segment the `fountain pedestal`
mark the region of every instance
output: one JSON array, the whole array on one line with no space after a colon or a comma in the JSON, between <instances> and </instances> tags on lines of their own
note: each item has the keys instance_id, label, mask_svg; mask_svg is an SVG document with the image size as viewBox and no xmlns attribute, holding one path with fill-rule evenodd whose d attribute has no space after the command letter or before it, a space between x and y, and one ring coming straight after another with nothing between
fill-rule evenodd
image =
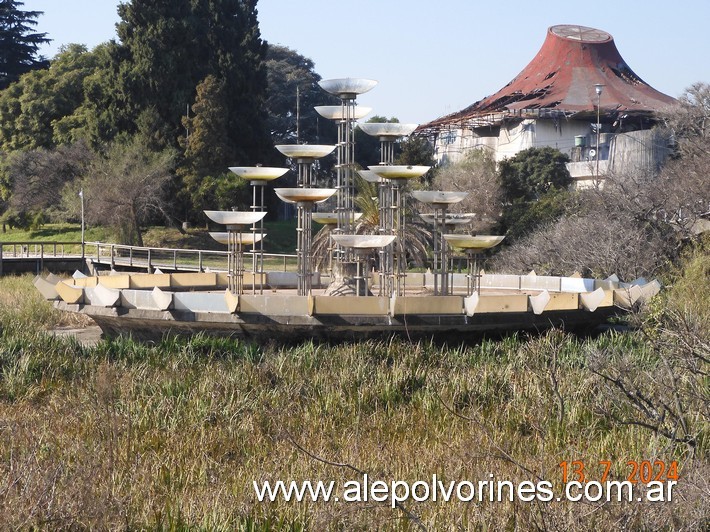
<instances>
[{"instance_id":1,"label":"fountain pedestal","mask_svg":"<svg viewBox=\"0 0 710 532\"><path fill-rule=\"evenodd\" d=\"M313 267L312 262L312 210L315 203L323 202L335 194L336 189L304 188L277 188L275 191L280 200L297 205L297 259L298 281L298 295L310 295L312 288Z\"/></svg>"},{"instance_id":2,"label":"fountain pedestal","mask_svg":"<svg viewBox=\"0 0 710 532\"><path fill-rule=\"evenodd\" d=\"M358 114L355 102L358 95L365 93L372 89L377 83L376 81L362 78L339 78L319 81L320 87L329 93L338 96L341 100L341 112L333 115L339 119L338 133L337 168L337 204L336 211L340 214L338 222L338 231L347 234L352 233L352 213L354 213L354 186L353 182L354 160L354 143L353 124Z\"/></svg>"},{"instance_id":3,"label":"fountain pedestal","mask_svg":"<svg viewBox=\"0 0 710 532\"><path fill-rule=\"evenodd\" d=\"M252 212L265 212L264 189L267 183L284 175L289 170L286 168L279 168L257 166L253 167L229 167L229 170L246 180L249 180L252 187L252 203L251 208ZM252 232L254 236L252 247L252 266L255 276L255 280L252 286L252 294L256 293L257 278L258 276L259 294L263 294L263 287L265 274L263 265L264 245L264 219L262 217L257 224L252 224ZM256 238L256 234L262 234L261 238Z\"/></svg>"},{"instance_id":4,"label":"fountain pedestal","mask_svg":"<svg viewBox=\"0 0 710 532\"><path fill-rule=\"evenodd\" d=\"M449 295L450 291L449 283L447 247L443 235L445 230L446 212L449 206L463 200L469 194L465 192L421 191L414 191L412 194L414 198L421 202L429 204L434 208L433 229L433 260L434 282L434 295Z\"/></svg>"},{"instance_id":5,"label":"fountain pedestal","mask_svg":"<svg viewBox=\"0 0 710 532\"><path fill-rule=\"evenodd\" d=\"M369 166L369 170L384 180L390 181L389 193L384 197L384 209L389 212L388 219L392 221L392 225L386 229L398 239L390 245L384 248L382 270L385 288L384 295L389 297L393 295L404 296L406 289L406 252L405 248L406 214L403 190L407 180L420 177L428 171L431 167L425 166L379 165L375 166Z\"/></svg>"},{"instance_id":6,"label":"fountain pedestal","mask_svg":"<svg viewBox=\"0 0 710 532\"><path fill-rule=\"evenodd\" d=\"M443 238L452 248L456 248L464 250L467 256L467 295L470 296L475 292L480 295L480 272L478 262L478 257L482 252L499 244L505 238L504 236L482 235L444 234Z\"/></svg>"},{"instance_id":7,"label":"fountain pedestal","mask_svg":"<svg viewBox=\"0 0 710 532\"><path fill-rule=\"evenodd\" d=\"M228 288L232 294L243 294L243 286L244 266L243 259L244 245L255 244L257 235L241 233L241 229L246 226L255 224L264 218L267 212L219 211L204 210L205 214L213 221L227 227L226 240L228 247ZM212 237L224 244L224 233L214 233ZM260 241L263 235L259 236Z\"/></svg>"}]
</instances>

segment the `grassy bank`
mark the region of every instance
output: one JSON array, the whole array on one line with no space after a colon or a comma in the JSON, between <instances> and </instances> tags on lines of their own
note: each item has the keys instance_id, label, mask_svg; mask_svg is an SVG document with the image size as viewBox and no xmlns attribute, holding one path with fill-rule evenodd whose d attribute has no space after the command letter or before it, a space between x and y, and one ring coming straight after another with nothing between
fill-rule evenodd
<instances>
[{"instance_id":1,"label":"grassy bank","mask_svg":"<svg viewBox=\"0 0 710 532\"><path fill-rule=\"evenodd\" d=\"M192 228L184 232L172 227L153 226L145 229L143 236L145 246L187 249L223 249L226 247L219 244L210 237L206 228ZM12 229L6 228L6 232L0 232L0 242L81 242L81 228L79 224L60 223L62 224L47 224L37 230ZM264 226L267 237L265 246L268 253L295 253L296 241L296 221L286 220L280 221L267 221ZM101 227L90 227L86 229L85 241L116 242L115 237L109 229Z\"/></svg>"},{"instance_id":2,"label":"grassy bank","mask_svg":"<svg viewBox=\"0 0 710 532\"><path fill-rule=\"evenodd\" d=\"M28 277L13 284L0 279L2 338L0 349L0 521L11 527L185 528L262 530L285 529L417 529L421 524L431 529L701 529L708 524L708 392L707 363L692 356L708 346L708 256L696 254L644 320L638 332L583 339L557 331L534 337L518 335L461 346L443 346L425 341L414 345L401 340L334 345L306 343L287 347L197 336L147 346L127 339L106 341L89 349L69 339L56 339L42 331L53 315L28 309L13 294L26 288ZM394 510L386 503L258 502L251 482L287 480L360 481L366 472L370 480L430 481L433 474L445 482L469 480L551 481L557 494L561 493L562 462L584 461L589 479L599 480L604 470L599 461L611 461L610 479L625 480L631 471L627 461L678 461L680 476L672 503L512 502L407 502ZM672 398L683 421L672 425L670 413L652 424L633 401L635 392L660 411ZM675 343L670 332L682 330L672 316L679 311L688 329ZM626 386L632 398L626 397L618 385Z\"/></svg>"},{"instance_id":3,"label":"grassy bank","mask_svg":"<svg viewBox=\"0 0 710 532\"><path fill-rule=\"evenodd\" d=\"M28 229L8 228L4 232L0 232L0 242L81 242L81 228L80 224L59 223L55 224L46 224L41 228L33 230ZM85 234L86 241L106 241L111 239L111 233L104 228L96 227L91 227L86 229Z\"/></svg>"}]
</instances>

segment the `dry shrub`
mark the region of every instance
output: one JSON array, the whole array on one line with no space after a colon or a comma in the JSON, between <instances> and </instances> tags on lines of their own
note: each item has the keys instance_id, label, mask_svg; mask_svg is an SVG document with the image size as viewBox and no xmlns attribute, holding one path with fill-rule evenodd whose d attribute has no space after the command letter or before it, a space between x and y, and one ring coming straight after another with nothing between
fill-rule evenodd
<instances>
[{"instance_id":1,"label":"dry shrub","mask_svg":"<svg viewBox=\"0 0 710 532\"><path fill-rule=\"evenodd\" d=\"M653 277L667 264L668 240L652 226L640 224L618 213L594 213L568 216L504 249L491 260L490 268L496 271L524 273L534 270L540 275L569 275L577 271L586 276L603 278L615 273L622 279L629 281L642 276Z\"/></svg>"},{"instance_id":2,"label":"dry shrub","mask_svg":"<svg viewBox=\"0 0 710 532\"><path fill-rule=\"evenodd\" d=\"M616 273L621 279L629 281L639 277L654 278L677 257L684 243L697 239L694 229L703 211L710 203L706 179L695 166L699 161L695 159L670 162L658 175L643 174L611 175L604 180L603 187L582 191L576 197L577 206L555 223L549 225L506 248L491 263L492 269L523 273L533 269L539 274L568 275L576 271L590 276L603 277Z\"/></svg>"},{"instance_id":3,"label":"dry shrub","mask_svg":"<svg viewBox=\"0 0 710 532\"><path fill-rule=\"evenodd\" d=\"M501 208L503 197L499 179L496 170L496 163L491 153L478 149L469 151L461 162L444 166L438 170L433 186L433 190L452 191L465 191L469 193L464 200L450 207L450 212L459 213L468 213L472 212L476 214L471 226L472 230L476 232L487 232L498 223L501 216Z\"/></svg>"},{"instance_id":4,"label":"dry shrub","mask_svg":"<svg viewBox=\"0 0 710 532\"><path fill-rule=\"evenodd\" d=\"M685 446L690 456L707 456L710 445L706 435L710 422L710 390L707 385L707 379L710 374L710 312L707 303L710 298L710 255L707 247L701 245L683 258L683 267L672 276L669 288L650 302L636 321L650 348L650 355L641 363L634 359L633 353L611 349L593 350L590 354L592 361L591 370L602 378L610 396L620 398L604 405L606 414L617 421L642 427L667 439L670 445Z\"/></svg>"}]
</instances>

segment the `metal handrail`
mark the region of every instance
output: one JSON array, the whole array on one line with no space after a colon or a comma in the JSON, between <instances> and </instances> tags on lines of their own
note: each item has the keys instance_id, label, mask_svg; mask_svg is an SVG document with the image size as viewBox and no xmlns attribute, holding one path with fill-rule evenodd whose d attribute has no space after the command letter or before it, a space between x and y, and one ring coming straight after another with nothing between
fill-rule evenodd
<instances>
[{"instance_id":1,"label":"metal handrail","mask_svg":"<svg viewBox=\"0 0 710 532\"><path fill-rule=\"evenodd\" d=\"M28 241L18 241L14 242L0 242L0 260L4 258L67 257L88 257L99 263L109 263L112 267L118 259L127 255L129 265L133 265L135 261L147 260L147 266L169 266L177 270L179 266L186 266L185 262L178 263L179 256L183 261L191 256L199 271L204 271L205 259L212 257L225 260L229 252L220 250L206 250L187 248L166 248L142 246L135 246L98 242L77 242L48 241L44 242ZM289 259L294 262L298 259L295 254L271 253L263 253L264 259L279 259L283 261L283 271L287 271ZM76 254L67 252L69 246L80 248ZM248 250L244 255L253 255ZM165 259L166 254L170 259Z\"/></svg>"},{"instance_id":2,"label":"metal handrail","mask_svg":"<svg viewBox=\"0 0 710 532\"><path fill-rule=\"evenodd\" d=\"M66 252L66 247L71 246L75 246L81 248L81 242L66 241L48 241L44 242L30 241L12 241L8 242L0 242L0 257L13 257L11 258L24 257L57 257L74 256ZM12 253L8 253L6 249L12 247ZM47 248L52 249L50 253ZM78 252L77 256L82 255Z\"/></svg>"},{"instance_id":3,"label":"metal handrail","mask_svg":"<svg viewBox=\"0 0 710 532\"><path fill-rule=\"evenodd\" d=\"M207 250L188 248L165 248L142 246L134 246L96 242L86 242L87 252L87 257L90 257L100 263L105 263L104 258L109 257L109 262L113 267L118 257L128 255L128 263L132 266L135 260L142 260L138 257L144 256L148 267L170 266L174 269L178 269L178 255L182 256L183 260L192 255L199 271L204 271L205 258L214 257L226 260L229 252L221 250ZM279 259L283 261L283 271L287 271L288 261L296 261L296 254L268 253L263 253L264 258ZM166 255L173 255L169 260L164 259ZM251 251L243 253L247 255L252 255ZM116 251L125 253L118 256ZM91 248L95 248L95 252L90 252Z\"/></svg>"}]
</instances>

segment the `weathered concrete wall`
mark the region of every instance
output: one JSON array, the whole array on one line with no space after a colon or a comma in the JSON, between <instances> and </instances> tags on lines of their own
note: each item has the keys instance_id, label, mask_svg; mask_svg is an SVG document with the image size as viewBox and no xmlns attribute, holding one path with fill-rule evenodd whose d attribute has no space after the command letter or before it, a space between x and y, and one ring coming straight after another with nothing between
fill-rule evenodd
<instances>
[{"instance_id":1,"label":"weathered concrete wall","mask_svg":"<svg viewBox=\"0 0 710 532\"><path fill-rule=\"evenodd\" d=\"M458 129L442 132L436 140L435 155L438 162L455 163L463 159L470 149L484 149L493 151L496 162L512 157L522 150L534 147L552 147L570 156L573 162L567 167L575 180L582 182L594 179L597 170L596 159L599 158L599 174L604 175L611 171L618 174L634 172L655 172L670 154L668 134L656 129L627 132L617 134L602 132L599 137L599 144L589 121L581 120L524 119L507 121L498 128ZM584 147L577 147L574 140L579 136L584 137ZM589 155L592 148L596 152L594 157Z\"/></svg>"},{"instance_id":2,"label":"weathered concrete wall","mask_svg":"<svg viewBox=\"0 0 710 532\"><path fill-rule=\"evenodd\" d=\"M0 262L0 275L13 275L27 273L38 274L45 270L55 274L72 273L77 270L81 270L84 265L83 261L79 258L57 258L47 257L43 259L36 257L20 257L11 259L5 258Z\"/></svg>"}]
</instances>

